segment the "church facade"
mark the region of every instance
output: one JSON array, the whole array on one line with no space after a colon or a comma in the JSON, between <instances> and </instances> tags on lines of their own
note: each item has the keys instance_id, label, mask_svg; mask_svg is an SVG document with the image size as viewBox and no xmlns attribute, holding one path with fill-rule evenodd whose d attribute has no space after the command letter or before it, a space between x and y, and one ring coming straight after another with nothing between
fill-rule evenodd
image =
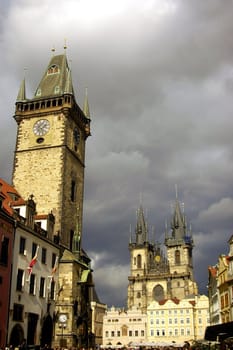
<instances>
[{"instance_id":1,"label":"church facade","mask_svg":"<svg viewBox=\"0 0 233 350\"><path fill-rule=\"evenodd\" d=\"M135 230L135 236L131 237L129 245L130 257L130 274L128 278L128 308L136 306L145 312L153 300L158 302L165 299L172 299L176 298L180 300L192 295L198 295L198 288L194 278L193 268L192 251L194 246L191 232L187 227L186 219L184 213L182 213L181 206L177 198L171 223L171 229L169 233L166 228L165 237L165 241L166 255L163 248L160 244L148 241L148 227L142 206L138 209L137 216L137 220Z\"/></svg>"}]
</instances>

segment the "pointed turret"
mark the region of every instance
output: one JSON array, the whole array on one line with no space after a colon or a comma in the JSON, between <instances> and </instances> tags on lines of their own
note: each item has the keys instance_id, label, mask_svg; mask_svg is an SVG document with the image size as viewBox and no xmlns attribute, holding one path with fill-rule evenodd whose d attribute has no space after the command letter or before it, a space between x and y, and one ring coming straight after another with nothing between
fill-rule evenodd
<instances>
[{"instance_id":1,"label":"pointed turret","mask_svg":"<svg viewBox=\"0 0 233 350\"><path fill-rule=\"evenodd\" d=\"M17 98L18 99L15 101L20 102L26 101L26 91L25 82L25 78L24 78L21 83Z\"/></svg>"},{"instance_id":2,"label":"pointed turret","mask_svg":"<svg viewBox=\"0 0 233 350\"><path fill-rule=\"evenodd\" d=\"M177 238L175 239L180 239L184 238L186 231L186 224L184 215L182 215L179 202L180 201L176 200L174 213L173 216L171 224L172 233L172 237Z\"/></svg>"},{"instance_id":3,"label":"pointed turret","mask_svg":"<svg viewBox=\"0 0 233 350\"><path fill-rule=\"evenodd\" d=\"M145 242L147 242L147 227L146 223L142 206L141 205L137 212L137 220L135 232L136 234L136 243L138 244L142 244Z\"/></svg>"},{"instance_id":4,"label":"pointed turret","mask_svg":"<svg viewBox=\"0 0 233 350\"><path fill-rule=\"evenodd\" d=\"M71 70L69 68L67 75L66 85L65 88L64 93L74 95L72 80Z\"/></svg>"},{"instance_id":5,"label":"pointed turret","mask_svg":"<svg viewBox=\"0 0 233 350\"><path fill-rule=\"evenodd\" d=\"M87 89L86 87L85 92L84 104L83 111L84 113L87 118L90 119L90 112L88 98L88 94Z\"/></svg>"}]
</instances>

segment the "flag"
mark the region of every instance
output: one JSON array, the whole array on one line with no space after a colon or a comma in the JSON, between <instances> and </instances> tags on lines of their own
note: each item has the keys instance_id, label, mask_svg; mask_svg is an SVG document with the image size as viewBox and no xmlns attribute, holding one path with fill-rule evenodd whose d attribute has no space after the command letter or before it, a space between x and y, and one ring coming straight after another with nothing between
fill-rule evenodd
<instances>
[{"instance_id":1,"label":"flag","mask_svg":"<svg viewBox=\"0 0 233 350\"><path fill-rule=\"evenodd\" d=\"M54 265L52 269L52 273L51 271L52 277L53 277L57 270L58 266L58 256L56 256L56 259Z\"/></svg>"},{"instance_id":2,"label":"flag","mask_svg":"<svg viewBox=\"0 0 233 350\"><path fill-rule=\"evenodd\" d=\"M30 263L28 267L28 271L29 275L31 275L33 267L36 263L37 261L38 253L39 249L39 245L37 245L37 248L35 254Z\"/></svg>"}]
</instances>

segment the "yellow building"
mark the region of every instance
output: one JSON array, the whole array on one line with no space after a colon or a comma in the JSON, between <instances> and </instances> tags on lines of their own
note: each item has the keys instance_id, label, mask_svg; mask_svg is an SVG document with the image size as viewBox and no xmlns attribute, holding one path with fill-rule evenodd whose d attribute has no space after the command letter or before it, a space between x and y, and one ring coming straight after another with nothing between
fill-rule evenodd
<instances>
[{"instance_id":1,"label":"yellow building","mask_svg":"<svg viewBox=\"0 0 233 350\"><path fill-rule=\"evenodd\" d=\"M175 299L171 299L160 301L154 301L147 307L147 341L152 342L159 342L163 341L169 343L173 341L177 343L182 343L186 341L190 342L192 340L203 339L204 337L206 325L209 325L209 314L208 316L209 305L207 296L202 295L202 296L189 297L181 300Z\"/></svg>"}]
</instances>

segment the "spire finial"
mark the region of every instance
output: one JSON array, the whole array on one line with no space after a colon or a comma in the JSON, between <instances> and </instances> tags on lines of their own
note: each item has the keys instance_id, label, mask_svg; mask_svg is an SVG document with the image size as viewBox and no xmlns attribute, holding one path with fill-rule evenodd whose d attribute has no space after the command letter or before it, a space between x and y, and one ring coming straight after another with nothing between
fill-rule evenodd
<instances>
[{"instance_id":1,"label":"spire finial","mask_svg":"<svg viewBox=\"0 0 233 350\"><path fill-rule=\"evenodd\" d=\"M178 187L176 183L175 185L175 189L176 197L176 201L178 198Z\"/></svg>"},{"instance_id":2,"label":"spire finial","mask_svg":"<svg viewBox=\"0 0 233 350\"><path fill-rule=\"evenodd\" d=\"M68 49L67 48L67 40L68 39L64 38L64 50Z\"/></svg>"},{"instance_id":3,"label":"spire finial","mask_svg":"<svg viewBox=\"0 0 233 350\"><path fill-rule=\"evenodd\" d=\"M56 50L54 44L52 48L51 49L51 50L53 54L53 56Z\"/></svg>"}]
</instances>

